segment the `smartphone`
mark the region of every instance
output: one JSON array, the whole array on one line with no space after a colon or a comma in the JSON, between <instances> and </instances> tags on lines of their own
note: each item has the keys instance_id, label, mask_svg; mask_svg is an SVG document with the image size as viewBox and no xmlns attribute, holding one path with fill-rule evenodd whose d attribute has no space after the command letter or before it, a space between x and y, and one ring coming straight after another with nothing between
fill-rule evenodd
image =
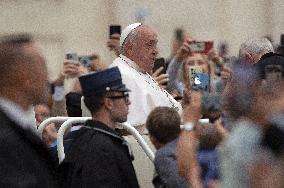
<instances>
[{"instance_id":1,"label":"smartphone","mask_svg":"<svg viewBox=\"0 0 284 188\"><path fill-rule=\"evenodd\" d=\"M192 66L190 67L189 68L189 77L190 83L193 83L194 82L195 74L199 73L203 73L203 69L202 66Z\"/></svg>"},{"instance_id":2,"label":"smartphone","mask_svg":"<svg viewBox=\"0 0 284 188\"><path fill-rule=\"evenodd\" d=\"M189 43L189 44L191 52L196 53L205 53L205 54L209 52L213 47L214 45L213 41L196 41Z\"/></svg>"},{"instance_id":3,"label":"smartphone","mask_svg":"<svg viewBox=\"0 0 284 188\"><path fill-rule=\"evenodd\" d=\"M152 68L153 73L158 69L161 67L163 67L163 69L161 73L162 74L166 74L166 68L165 59L163 58L157 58L155 62L154 63L153 70Z\"/></svg>"},{"instance_id":4,"label":"smartphone","mask_svg":"<svg viewBox=\"0 0 284 188\"><path fill-rule=\"evenodd\" d=\"M119 25L110 25L109 28L109 38L111 38L111 35L116 34L114 33L121 34L121 26Z\"/></svg>"},{"instance_id":5,"label":"smartphone","mask_svg":"<svg viewBox=\"0 0 284 188\"><path fill-rule=\"evenodd\" d=\"M198 73L194 75L194 81L192 85L192 88L195 90L201 90L205 92L209 92L209 75L204 73Z\"/></svg>"},{"instance_id":6,"label":"smartphone","mask_svg":"<svg viewBox=\"0 0 284 188\"><path fill-rule=\"evenodd\" d=\"M177 41L183 42L184 37L183 30L181 29L176 29L175 33L175 37Z\"/></svg>"},{"instance_id":7,"label":"smartphone","mask_svg":"<svg viewBox=\"0 0 284 188\"><path fill-rule=\"evenodd\" d=\"M67 52L65 55L65 59L70 60L78 61L78 56L76 52Z\"/></svg>"},{"instance_id":8,"label":"smartphone","mask_svg":"<svg viewBox=\"0 0 284 188\"><path fill-rule=\"evenodd\" d=\"M79 61L81 65L85 67L89 67L91 63L91 60L89 56L79 56Z\"/></svg>"}]
</instances>

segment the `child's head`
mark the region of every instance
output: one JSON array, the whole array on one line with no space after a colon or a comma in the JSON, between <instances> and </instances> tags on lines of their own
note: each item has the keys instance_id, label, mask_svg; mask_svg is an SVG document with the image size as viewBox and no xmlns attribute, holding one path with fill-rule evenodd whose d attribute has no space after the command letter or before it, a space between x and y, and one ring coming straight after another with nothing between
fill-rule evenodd
<instances>
[{"instance_id":1,"label":"child's head","mask_svg":"<svg viewBox=\"0 0 284 188\"><path fill-rule=\"evenodd\" d=\"M180 131L180 124L181 122L180 117L176 110L172 108L166 107L157 107L150 113L147 119L146 124L146 128L148 129L151 141L157 149L158 149L166 144L171 141L175 139L179 136Z\"/></svg>"}]
</instances>

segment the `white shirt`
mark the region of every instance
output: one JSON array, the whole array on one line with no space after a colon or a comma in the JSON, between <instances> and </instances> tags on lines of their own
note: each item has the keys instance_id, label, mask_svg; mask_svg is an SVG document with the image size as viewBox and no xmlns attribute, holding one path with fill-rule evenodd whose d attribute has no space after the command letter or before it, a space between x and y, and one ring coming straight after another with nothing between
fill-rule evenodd
<instances>
[{"instance_id":1,"label":"white shirt","mask_svg":"<svg viewBox=\"0 0 284 188\"><path fill-rule=\"evenodd\" d=\"M37 134L35 116L35 115L32 105L29 111L24 111L20 106L13 102L7 99L3 98L0 97L0 108L9 118L20 126L25 129L29 129L35 133Z\"/></svg>"},{"instance_id":2,"label":"white shirt","mask_svg":"<svg viewBox=\"0 0 284 188\"><path fill-rule=\"evenodd\" d=\"M155 107L162 106L166 106L175 108L181 115L182 109L181 104L176 101L170 94L163 89L159 87L158 83L147 73L145 74L139 71L139 67L130 59L122 55L118 56L109 67L118 67L121 73L122 77L122 81L131 92L129 94L131 103L129 107L129 111L128 118L127 122L134 126L137 126L145 124L148 115Z\"/></svg>"}]
</instances>

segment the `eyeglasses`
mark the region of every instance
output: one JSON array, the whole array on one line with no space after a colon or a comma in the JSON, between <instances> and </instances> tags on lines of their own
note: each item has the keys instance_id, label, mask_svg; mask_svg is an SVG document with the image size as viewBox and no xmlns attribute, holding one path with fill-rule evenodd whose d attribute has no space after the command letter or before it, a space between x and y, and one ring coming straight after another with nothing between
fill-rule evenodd
<instances>
[{"instance_id":1,"label":"eyeglasses","mask_svg":"<svg viewBox=\"0 0 284 188\"><path fill-rule=\"evenodd\" d=\"M129 94L123 94L125 95L117 96L110 96L106 98L117 99L125 98L124 99L127 104L128 103L130 102L129 98Z\"/></svg>"}]
</instances>

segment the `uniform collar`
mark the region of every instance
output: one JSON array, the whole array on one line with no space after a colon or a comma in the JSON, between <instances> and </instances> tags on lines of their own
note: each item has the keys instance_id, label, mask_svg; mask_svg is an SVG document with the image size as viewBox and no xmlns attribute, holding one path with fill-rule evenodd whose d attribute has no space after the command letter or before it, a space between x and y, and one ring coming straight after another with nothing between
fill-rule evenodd
<instances>
[{"instance_id":1,"label":"uniform collar","mask_svg":"<svg viewBox=\"0 0 284 188\"><path fill-rule=\"evenodd\" d=\"M107 135L110 136L111 136L120 140L124 142L124 139L114 130L110 128L110 127L103 123L98 121L92 120L88 120L85 125L85 126L93 129L97 131Z\"/></svg>"}]
</instances>

